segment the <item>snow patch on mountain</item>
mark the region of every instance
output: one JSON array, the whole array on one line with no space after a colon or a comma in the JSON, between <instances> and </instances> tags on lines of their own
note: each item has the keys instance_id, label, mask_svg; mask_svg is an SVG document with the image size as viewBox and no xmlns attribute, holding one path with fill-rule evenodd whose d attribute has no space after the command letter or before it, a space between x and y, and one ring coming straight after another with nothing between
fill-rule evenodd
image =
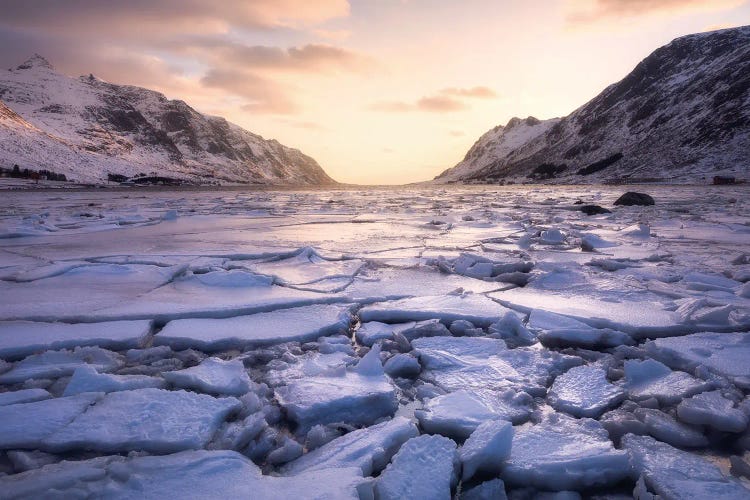
<instances>
[{"instance_id":1,"label":"snow patch on mountain","mask_svg":"<svg viewBox=\"0 0 750 500\"><path fill-rule=\"evenodd\" d=\"M0 166L9 168L16 164L22 168L54 170L80 182L101 183L107 181L109 174L133 177L139 174L171 178L194 183L234 183L328 185L335 183L313 159L274 140L267 140L219 117L203 115L182 101L167 99L163 94L143 88L108 83L92 75L73 78L60 73L43 57L35 55L23 64L0 74Z\"/></svg>"}]
</instances>

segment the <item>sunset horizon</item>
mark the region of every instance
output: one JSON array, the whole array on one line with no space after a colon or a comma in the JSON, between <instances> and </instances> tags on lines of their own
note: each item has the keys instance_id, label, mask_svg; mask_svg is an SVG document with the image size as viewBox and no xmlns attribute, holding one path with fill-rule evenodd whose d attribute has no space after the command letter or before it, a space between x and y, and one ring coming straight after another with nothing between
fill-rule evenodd
<instances>
[{"instance_id":1,"label":"sunset horizon","mask_svg":"<svg viewBox=\"0 0 750 500\"><path fill-rule=\"evenodd\" d=\"M516 2L385 1L379 2L332 0L311 3L263 1L212 9L193 2L179 5L169 1L108 3L106 8L84 1L67 4L63 10L55 2L7 2L6 14L0 22L0 39L6 48L0 54L1 67L15 67L35 52L48 59L60 72L73 76L92 74L108 82L140 86L164 93L170 99L183 100L200 112L223 117L267 139L274 139L310 155L337 181L348 184L385 185L427 181L459 162L478 137L513 117L547 119L565 116L623 77L650 52L682 35L750 24L750 1L722 0L707 5L700 1L624 2L609 0L536 2L523 6Z\"/></svg>"}]
</instances>

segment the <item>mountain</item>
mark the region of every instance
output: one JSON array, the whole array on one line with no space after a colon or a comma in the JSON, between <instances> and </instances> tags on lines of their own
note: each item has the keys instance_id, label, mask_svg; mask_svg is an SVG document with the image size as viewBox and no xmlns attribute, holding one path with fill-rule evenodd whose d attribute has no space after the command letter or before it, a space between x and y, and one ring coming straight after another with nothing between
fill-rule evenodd
<instances>
[{"instance_id":1,"label":"mountain","mask_svg":"<svg viewBox=\"0 0 750 500\"><path fill-rule=\"evenodd\" d=\"M103 183L111 176L129 178L137 176L167 178L196 183L246 183L302 185L327 185L335 183L312 158L272 140L267 140L219 117L203 115L181 100L168 100L163 94L143 88L107 83L91 75L74 78L59 73L42 56L36 55L16 68L0 73L0 167L9 168L15 164L33 170L50 170L80 182Z\"/></svg>"},{"instance_id":2,"label":"mountain","mask_svg":"<svg viewBox=\"0 0 750 500\"><path fill-rule=\"evenodd\" d=\"M566 117L544 121L514 118L505 127L499 126L483 135L469 151L463 161L439 175L433 182L529 182L576 183L664 181L673 182L694 182L713 175L746 176L750 170L750 26L681 37L658 49L641 62L623 80L608 87L599 95Z\"/></svg>"}]
</instances>

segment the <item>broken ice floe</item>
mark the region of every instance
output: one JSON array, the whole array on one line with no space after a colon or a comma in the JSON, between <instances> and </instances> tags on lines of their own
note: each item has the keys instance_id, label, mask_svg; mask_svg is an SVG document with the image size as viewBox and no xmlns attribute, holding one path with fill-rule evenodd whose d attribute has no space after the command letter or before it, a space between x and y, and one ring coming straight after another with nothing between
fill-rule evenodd
<instances>
[{"instance_id":1,"label":"broken ice floe","mask_svg":"<svg viewBox=\"0 0 750 500\"><path fill-rule=\"evenodd\" d=\"M208 352L232 349L247 349L277 343L292 341L303 342L316 339L321 336L348 330L351 317L348 307L335 305L321 305L287 309L223 319L186 319L171 321L155 336L154 343L158 345L167 345L175 349L197 348Z\"/></svg>"},{"instance_id":2,"label":"broken ice floe","mask_svg":"<svg viewBox=\"0 0 750 500\"><path fill-rule=\"evenodd\" d=\"M569 205L576 197L604 204L622 194L605 187L570 192L542 186L536 191L502 192L458 188L436 192L372 191L325 195L303 192L191 193L190 199L164 191L122 200L119 194L70 193L64 203L43 193L28 193L0 218L0 234L26 228L0 247L0 292L5 300L0 321L0 416L7 429L0 429L0 496L44 496L52 487L63 496L227 496L358 498L391 491L473 498L574 498L628 494L674 496L679 492L725 491L730 498L747 496L744 484L710 468L716 463L741 475L749 448L747 330L750 325L746 219L741 198L723 205L695 190L659 189L660 208L652 212L618 211L599 217L584 217Z\"/></svg>"},{"instance_id":3,"label":"broken ice floe","mask_svg":"<svg viewBox=\"0 0 750 500\"><path fill-rule=\"evenodd\" d=\"M8 360L21 359L34 353L47 350L71 349L77 347L96 346L112 350L121 350L142 347L146 342L152 328L152 322L144 320L140 321L125 321L94 323L68 324L64 323L45 323L18 321L0 322L0 358Z\"/></svg>"}]
</instances>

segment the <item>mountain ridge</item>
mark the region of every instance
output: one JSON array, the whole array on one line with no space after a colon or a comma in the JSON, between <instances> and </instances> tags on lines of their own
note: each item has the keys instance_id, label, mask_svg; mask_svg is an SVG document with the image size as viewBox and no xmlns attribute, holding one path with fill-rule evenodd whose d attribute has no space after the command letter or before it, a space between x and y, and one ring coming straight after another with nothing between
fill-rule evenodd
<instances>
[{"instance_id":1,"label":"mountain ridge","mask_svg":"<svg viewBox=\"0 0 750 500\"><path fill-rule=\"evenodd\" d=\"M235 183L294 185L336 185L315 160L296 149L285 146L273 139L267 140L220 117L202 114L181 100L171 100L159 92L135 86L112 84L90 75L73 78L60 73L42 56L36 54L16 68L0 73L0 160L6 168L17 163L21 168L54 170L80 182L103 183L112 176L129 178L140 175L156 176L194 184ZM18 117L28 125L18 128Z\"/></svg>"},{"instance_id":2,"label":"mountain ridge","mask_svg":"<svg viewBox=\"0 0 750 500\"><path fill-rule=\"evenodd\" d=\"M527 182L576 183L653 181L692 182L714 175L746 175L749 168L750 132L750 26L682 36L657 49L643 60L623 79L610 85L592 99L565 117L539 121L549 127L540 134L532 134L527 140L509 149L505 129L496 127L482 136L459 164L443 172L431 182L438 183L467 182Z\"/></svg>"}]
</instances>

